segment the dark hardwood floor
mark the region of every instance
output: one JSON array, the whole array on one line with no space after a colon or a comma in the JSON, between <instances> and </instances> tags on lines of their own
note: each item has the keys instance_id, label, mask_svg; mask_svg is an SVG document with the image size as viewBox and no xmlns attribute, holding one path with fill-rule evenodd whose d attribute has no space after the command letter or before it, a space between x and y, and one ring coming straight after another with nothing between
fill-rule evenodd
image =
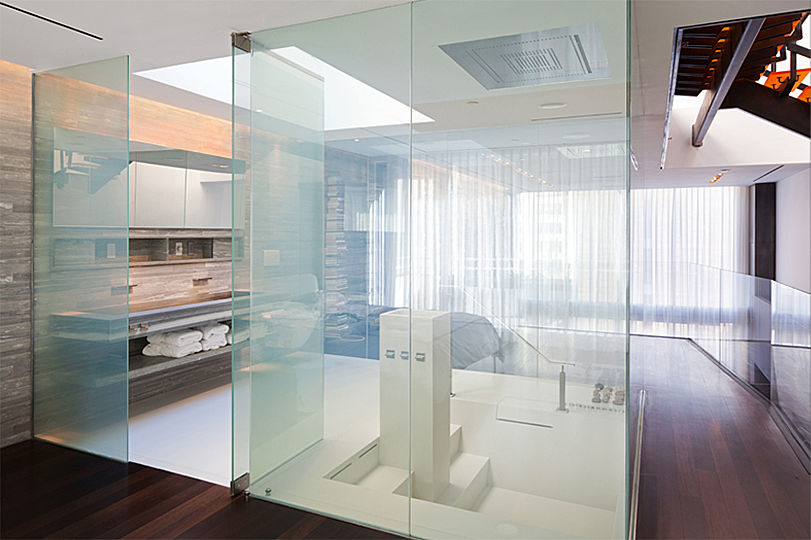
<instances>
[{"instance_id":1,"label":"dark hardwood floor","mask_svg":"<svg viewBox=\"0 0 811 540\"><path fill-rule=\"evenodd\" d=\"M770 416L765 404L724 373L688 341L656 338L634 337L631 344L632 390L644 386L647 392L639 501L637 538L746 539L811 538L811 479Z\"/></svg>"},{"instance_id":2,"label":"dark hardwood floor","mask_svg":"<svg viewBox=\"0 0 811 540\"><path fill-rule=\"evenodd\" d=\"M0 454L0 537L4 539L21 538L262 538L354 539L399 538L382 532L256 499L230 498L227 488L135 464L123 464L39 441L27 441L4 448Z\"/></svg>"},{"instance_id":3,"label":"dark hardwood floor","mask_svg":"<svg viewBox=\"0 0 811 540\"><path fill-rule=\"evenodd\" d=\"M637 538L731 539L758 538L811 538L811 480L769 415L764 403L741 387L687 341L634 337L632 343L632 390L644 385L648 393L643 446ZM259 500L230 499L226 488L135 464L123 464L38 441L28 441L4 448L0 454L0 538L397 538L393 535Z\"/></svg>"}]
</instances>

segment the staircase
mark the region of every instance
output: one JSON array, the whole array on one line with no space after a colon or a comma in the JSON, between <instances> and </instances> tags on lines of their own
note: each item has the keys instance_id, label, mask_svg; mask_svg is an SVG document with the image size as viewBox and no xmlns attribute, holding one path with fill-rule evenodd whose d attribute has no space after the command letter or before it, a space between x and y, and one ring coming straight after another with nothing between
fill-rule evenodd
<instances>
[{"instance_id":1,"label":"staircase","mask_svg":"<svg viewBox=\"0 0 811 540\"><path fill-rule=\"evenodd\" d=\"M700 146L717 111L723 108L739 108L802 135L811 136L811 88L803 82L810 70L797 68L797 56L811 57L811 50L796 43L803 38L802 26L808 15L808 10L791 13L679 29L677 47L674 53L677 63L671 77L673 95L697 96L703 91L707 91L693 129L693 146ZM788 66L778 70L778 66L787 62Z\"/></svg>"},{"instance_id":2,"label":"staircase","mask_svg":"<svg viewBox=\"0 0 811 540\"><path fill-rule=\"evenodd\" d=\"M470 453L460 452L461 426L451 425L450 461L450 478L449 485L436 501L441 504L470 510L474 509L481 498L489 483L490 469L490 459L486 457Z\"/></svg>"}]
</instances>

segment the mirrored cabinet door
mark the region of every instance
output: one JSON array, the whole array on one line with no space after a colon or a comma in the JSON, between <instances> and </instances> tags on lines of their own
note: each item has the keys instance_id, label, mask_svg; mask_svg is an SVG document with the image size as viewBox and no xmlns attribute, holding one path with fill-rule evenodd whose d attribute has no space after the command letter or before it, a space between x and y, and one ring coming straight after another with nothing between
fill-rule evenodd
<instances>
[{"instance_id":1,"label":"mirrored cabinet door","mask_svg":"<svg viewBox=\"0 0 811 540\"><path fill-rule=\"evenodd\" d=\"M231 173L225 173L188 169L186 185L186 211L185 228L231 228L231 202L232 198Z\"/></svg>"},{"instance_id":2,"label":"mirrored cabinet door","mask_svg":"<svg viewBox=\"0 0 811 540\"><path fill-rule=\"evenodd\" d=\"M138 227L167 227L180 228L184 226L184 211L186 170L182 168L165 166L138 162L135 166L135 217L133 226Z\"/></svg>"}]
</instances>

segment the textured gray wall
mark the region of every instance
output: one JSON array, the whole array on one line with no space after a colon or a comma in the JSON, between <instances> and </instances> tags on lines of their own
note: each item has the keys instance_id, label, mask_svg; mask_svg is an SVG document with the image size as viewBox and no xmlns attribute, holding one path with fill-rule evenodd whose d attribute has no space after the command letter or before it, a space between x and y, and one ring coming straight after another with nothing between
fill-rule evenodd
<instances>
[{"instance_id":1,"label":"textured gray wall","mask_svg":"<svg viewBox=\"0 0 811 540\"><path fill-rule=\"evenodd\" d=\"M32 392L31 365L31 288L32 197L31 146L31 74L27 68L0 61L0 447L31 438Z\"/></svg>"}]
</instances>

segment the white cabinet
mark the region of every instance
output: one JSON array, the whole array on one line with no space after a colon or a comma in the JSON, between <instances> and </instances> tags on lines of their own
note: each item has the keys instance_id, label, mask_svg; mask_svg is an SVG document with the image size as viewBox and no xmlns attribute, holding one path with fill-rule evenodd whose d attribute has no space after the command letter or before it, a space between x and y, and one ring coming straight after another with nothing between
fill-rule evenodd
<instances>
[{"instance_id":1,"label":"white cabinet","mask_svg":"<svg viewBox=\"0 0 811 540\"><path fill-rule=\"evenodd\" d=\"M184 227L184 217L186 170L181 168L137 162L135 166L134 184L135 183L134 219L130 224L135 227L163 227L180 228ZM131 176L130 183L134 182Z\"/></svg>"},{"instance_id":2,"label":"white cabinet","mask_svg":"<svg viewBox=\"0 0 811 540\"><path fill-rule=\"evenodd\" d=\"M232 195L231 174L187 169L185 209L186 207L185 228L231 228L231 207Z\"/></svg>"},{"instance_id":3,"label":"white cabinet","mask_svg":"<svg viewBox=\"0 0 811 540\"><path fill-rule=\"evenodd\" d=\"M131 227L160 228L201 228L205 229L220 228L231 229L232 198L231 173L225 173L204 171L139 162L130 165L129 206L130 212L129 223Z\"/></svg>"}]
</instances>

